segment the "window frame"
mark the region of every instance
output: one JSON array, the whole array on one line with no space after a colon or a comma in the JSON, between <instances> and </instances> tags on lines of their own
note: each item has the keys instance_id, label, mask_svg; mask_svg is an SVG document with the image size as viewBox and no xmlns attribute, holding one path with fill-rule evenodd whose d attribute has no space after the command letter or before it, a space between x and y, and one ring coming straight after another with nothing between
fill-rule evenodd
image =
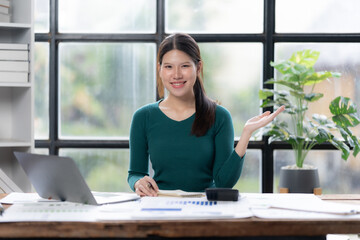
<instances>
[{"instance_id":1,"label":"window frame","mask_svg":"<svg viewBox=\"0 0 360 240\"><path fill-rule=\"evenodd\" d=\"M58 46L60 42L145 42L156 43L157 49L162 40L168 35L165 31L165 0L156 0L156 32L152 34L79 34L71 33L67 34L58 32L58 0L50 0L50 16L49 33L35 33L35 42L49 42L49 45L49 135L49 139L45 140L35 140L35 148L45 148L49 150L49 154L55 155L59 155L59 149L64 148L101 148L105 149L118 148L129 149L129 139L117 140L95 140L59 139L59 78L58 74L59 68L59 57ZM269 62L274 60L275 43L288 42L307 42L320 43L335 42L339 43L354 42L360 42L360 33L279 33L275 33L275 4L276 0L264 0L264 32L259 34L191 34L197 42L201 43L222 42L257 42L263 44L263 72L262 87L270 88L274 87L263 83L274 76L274 71ZM265 193L272 193L274 184L274 150L291 149L291 145L284 142L276 142L269 144L266 137L259 141L250 141L247 148L261 150L260 175L260 192ZM317 145L313 149L333 150L337 149L327 142L323 144ZM263 112L268 110L272 111L272 108L264 108ZM157 93L156 100L160 99ZM238 141L234 141L234 146L237 142Z\"/></svg>"}]
</instances>

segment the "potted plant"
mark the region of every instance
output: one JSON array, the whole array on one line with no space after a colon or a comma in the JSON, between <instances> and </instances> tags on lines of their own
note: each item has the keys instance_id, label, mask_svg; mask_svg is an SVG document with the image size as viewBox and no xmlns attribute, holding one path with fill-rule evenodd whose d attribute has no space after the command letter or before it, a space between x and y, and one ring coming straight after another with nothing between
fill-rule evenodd
<instances>
[{"instance_id":1,"label":"potted plant","mask_svg":"<svg viewBox=\"0 0 360 240\"><path fill-rule=\"evenodd\" d=\"M354 157L360 152L360 146L359 139L352 132L350 128L354 127L360 123L355 104L349 98L340 96L331 101L329 108L332 115L330 118L319 114L313 114L311 120L306 117L309 103L313 103L323 97L323 94L314 92L314 86L319 83L332 77L340 77L340 74L328 71L315 72L314 66L319 56L319 52L310 50L305 50L294 53L289 60L274 62L269 63L278 71L280 76L276 79L271 79L265 82L267 84L273 84L275 89L264 89L259 91L259 96L263 101L262 107L272 107L277 108L285 104L285 116L289 117L288 121L275 121L270 125L262 129L262 134L269 137L269 142L278 141L284 141L290 144L295 154L296 165L289 167L281 167L279 188L285 188L292 192L313 192L313 189L319 187L319 182L316 168L308 171L292 171L290 170L299 169L304 170L304 162L306 157L309 152L316 144L320 144L326 142L330 143L342 152L342 159L347 160L352 150ZM339 132L343 139L340 139L334 135L335 131ZM306 174L301 180L297 179L299 174ZM308 183L311 179L315 181L314 183ZM295 184L295 186L287 185L289 184Z\"/></svg>"}]
</instances>

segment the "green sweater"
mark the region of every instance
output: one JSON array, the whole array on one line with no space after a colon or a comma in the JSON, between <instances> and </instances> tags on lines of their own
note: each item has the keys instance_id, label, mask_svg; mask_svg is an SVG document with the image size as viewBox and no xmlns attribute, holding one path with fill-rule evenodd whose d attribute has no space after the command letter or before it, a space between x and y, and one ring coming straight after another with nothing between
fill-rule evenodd
<instances>
[{"instance_id":1,"label":"green sweater","mask_svg":"<svg viewBox=\"0 0 360 240\"><path fill-rule=\"evenodd\" d=\"M128 182L133 191L135 182L146 175L149 175L149 158L154 170L154 179L158 185L159 189L166 190L171 190L180 189L186 191L203 191L207 188L212 187L233 187L236 183L240 176L242 169L244 157L240 158L234 149L234 130L230 113L223 107L217 105L215 123L203 137L197 137L191 134L192 124L195 118L195 114L185 120L179 121L172 120L163 113L159 107L160 101L144 106L136 111L133 117L130 132L130 164L128 173Z\"/></svg>"}]
</instances>

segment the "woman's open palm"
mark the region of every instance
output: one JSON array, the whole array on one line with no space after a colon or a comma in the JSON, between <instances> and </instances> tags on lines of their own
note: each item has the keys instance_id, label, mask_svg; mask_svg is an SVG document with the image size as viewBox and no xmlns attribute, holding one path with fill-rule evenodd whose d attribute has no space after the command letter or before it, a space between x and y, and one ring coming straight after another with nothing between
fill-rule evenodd
<instances>
[{"instance_id":1,"label":"woman's open palm","mask_svg":"<svg viewBox=\"0 0 360 240\"><path fill-rule=\"evenodd\" d=\"M267 111L260 115L254 117L248 120L245 124L244 129L246 128L248 132L253 132L260 128L265 126L275 119L275 117L282 112L285 108L285 106L282 106L275 111L276 112L270 113L270 111Z\"/></svg>"}]
</instances>

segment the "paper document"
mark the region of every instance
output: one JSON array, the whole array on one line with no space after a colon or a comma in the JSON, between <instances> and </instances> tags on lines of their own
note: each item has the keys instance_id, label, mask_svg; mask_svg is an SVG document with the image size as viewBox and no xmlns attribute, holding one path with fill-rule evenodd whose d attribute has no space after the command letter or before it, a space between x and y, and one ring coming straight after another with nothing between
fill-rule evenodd
<instances>
[{"instance_id":1,"label":"paper document","mask_svg":"<svg viewBox=\"0 0 360 240\"><path fill-rule=\"evenodd\" d=\"M184 198L163 197L159 198L153 197L143 197L140 202L140 208L131 217L135 219L202 219L225 218L244 218L251 217L252 214L245 202L240 202L208 201L205 197L199 198Z\"/></svg>"},{"instance_id":2,"label":"paper document","mask_svg":"<svg viewBox=\"0 0 360 240\"><path fill-rule=\"evenodd\" d=\"M360 220L360 205L328 202L323 200L312 194L270 194L242 193L239 201L209 201L204 197L143 197L138 200L98 206L67 202L53 201L40 198L37 193L11 193L1 200L2 203L14 204L5 210L3 216L0 216L0 222L43 221L99 221L130 220L139 219L143 220L152 219L164 219L168 220L183 219L208 219L241 218L254 217L272 219L356 219ZM103 195L104 198L113 196L95 192L94 195Z\"/></svg>"},{"instance_id":3,"label":"paper document","mask_svg":"<svg viewBox=\"0 0 360 240\"><path fill-rule=\"evenodd\" d=\"M313 194L241 194L248 199L251 210L254 216L261 218L302 219L345 218L350 215L354 216L350 218L360 218L360 207L359 205L353 205L327 202L322 200Z\"/></svg>"},{"instance_id":4,"label":"paper document","mask_svg":"<svg viewBox=\"0 0 360 240\"><path fill-rule=\"evenodd\" d=\"M309 212L322 213L334 214L343 215L349 215L360 214L360 206L345 204L328 202L321 200L321 202L313 202L311 201L299 203L300 202L292 202L284 204L272 204L271 208L280 209Z\"/></svg>"},{"instance_id":5,"label":"paper document","mask_svg":"<svg viewBox=\"0 0 360 240\"><path fill-rule=\"evenodd\" d=\"M94 197L99 205L106 204L110 204L119 203L136 200L140 198L136 193L116 192L98 192L92 191L92 193L94 196Z\"/></svg>"},{"instance_id":6,"label":"paper document","mask_svg":"<svg viewBox=\"0 0 360 240\"><path fill-rule=\"evenodd\" d=\"M7 204L22 203L37 202L41 202L45 201L49 202L49 201L53 202L57 202L59 200L50 200L42 198L36 193L26 193L12 192L5 197L1 199L0 198L0 203Z\"/></svg>"},{"instance_id":7,"label":"paper document","mask_svg":"<svg viewBox=\"0 0 360 240\"><path fill-rule=\"evenodd\" d=\"M30 202L26 203L18 203L14 204L8 208L0 218L0 222L13 222L36 221L72 221L83 222L96 221L97 211L97 206L80 204L81 203L59 202L41 202L33 203Z\"/></svg>"}]
</instances>

